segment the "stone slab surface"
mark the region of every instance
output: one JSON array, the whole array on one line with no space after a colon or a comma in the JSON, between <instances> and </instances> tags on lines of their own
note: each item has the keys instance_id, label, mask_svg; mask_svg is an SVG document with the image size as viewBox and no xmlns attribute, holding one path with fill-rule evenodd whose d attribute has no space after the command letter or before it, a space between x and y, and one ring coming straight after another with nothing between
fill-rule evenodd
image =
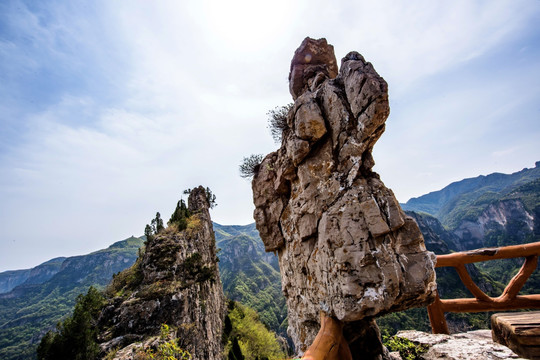
<instances>
[{"instance_id":1,"label":"stone slab surface","mask_svg":"<svg viewBox=\"0 0 540 360\"><path fill-rule=\"evenodd\" d=\"M506 347L491 340L491 330L478 330L469 332L450 335L440 334L431 334L418 331L410 330L408 331L401 331L395 336L408 339L417 344L427 345L430 349L420 357L426 360L444 359L447 360L480 360L487 359L491 360L506 359L523 359Z\"/></svg>"}]
</instances>

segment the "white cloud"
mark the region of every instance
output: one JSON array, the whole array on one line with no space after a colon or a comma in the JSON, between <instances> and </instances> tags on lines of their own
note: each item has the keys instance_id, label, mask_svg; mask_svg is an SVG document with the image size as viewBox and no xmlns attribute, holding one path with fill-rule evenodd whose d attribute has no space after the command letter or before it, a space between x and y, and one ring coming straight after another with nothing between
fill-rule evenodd
<instances>
[{"instance_id":1,"label":"white cloud","mask_svg":"<svg viewBox=\"0 0 540 360\"><path fill-rule=\"evenodd\" d=\"M402 94L411 83L430 75L455 67L480 56L495 47L525 31L531 20L539 15L539 5L529 1L501 1L491 2L488 6L485 2L464 0L458 1L431 1L427 0L407 2L392 0L384 1L361 1L341 8L340 17L343 24L338 27L340 34L335 41L341 44L346 43L350 47L342 50L356 49L365 55L390 82L396 94Z\"/></svg>"},{"instance_id":2,"label":"white cloud","mask_svg":"<svg viewBox=\"0 0 540 360\"><path fill-rule=\"evenodd\" d=\"M375 159L386 183L395 189L399 199L433 190L474 171L489 170L495 158L508 160L497 146L488 144L487 138L500 136L493 128L521 108L529 108L539 89L532 79L509 73L501 79L504 85L484 87L481 82L451 80L457 75L474 78L475 74L462 70L471 64L490 64L485 56L523 36L539 13L539 5L525 1L446 1L423 1L297 2L251 2L103 1L87 8L68 5L47 8L47 22L39 21L34 12L22 13L14 19L36 45L36 52L45 48L44 56L14 57L3 65L17 81L20 72L57 61L58 69L71 75L60 84L40 84L42 91L54 93L46 107L35 109L21 100L17 109L7 100L0 103L12 113L20 113L25 130L15 147L0 154L2 212L0 225L9 230L2 244L0 264L5 267L17 267L29 246L37 250L24 267L60 255L87 252L133 234L138 235L157 210L167 219L183 189L201 184L212 188L218 197L219 206L212 212L215 220L225 223L251 223L251 185L237 175L241 158L252 153L267 153L275 148L266 128L266 111L289 102L287 78L291 54L305 36L326 37L335 47L338 59L351 49L361 52L390 83L392 110L387 132L375 149ZM470 148L464 145L467 141L481 141L490 159L481 170L475 164L459 167ZM25 48L19 39L2 39L0 51ZM537 90L519 100L507 94L524 85ZM535 154L530 141L518 147L515 136L507 147ZM45 246L34 245L38 237ZM27 247L13 246L13 240ZM537 126L527 136L534 137ZM25 64L14 64L21 58Z\"/></svg>"}]
</instances>

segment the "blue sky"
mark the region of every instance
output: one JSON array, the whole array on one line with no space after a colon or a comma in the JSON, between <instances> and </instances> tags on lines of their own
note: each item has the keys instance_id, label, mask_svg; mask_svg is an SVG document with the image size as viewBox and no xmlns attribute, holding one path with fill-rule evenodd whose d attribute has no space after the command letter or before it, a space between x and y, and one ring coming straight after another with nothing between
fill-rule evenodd
<instances>
[{"instance_id":1,"label":"blue sky","mask_svg":"<svg viewBox=\"0 0 540 360\"><path fill-rule=\"evenodd\" d=\"M351 50L360 51L389 83L391 112L385 133L374 149L376 169L401 202L441 188L455 180L495 172L514 172L540 161L540 0L485 1L461 0L453 1L270 1L49 1L45 2L4 0L0 4L0 224L4 232L0 240L0 271L34 266L53 257L87 253L132 235L140 235L157 210L167 219L183 189L201 184L213 188L220 204L211 212L214 220L227 225L252 223L251 184L238 176L238 165L244 156L254 153L267 153L276 149L266 126L266 111L291 102L287 81L290 58L305 36L324 37L334 46L338 60Z\"/></svg>"}]
</instances>

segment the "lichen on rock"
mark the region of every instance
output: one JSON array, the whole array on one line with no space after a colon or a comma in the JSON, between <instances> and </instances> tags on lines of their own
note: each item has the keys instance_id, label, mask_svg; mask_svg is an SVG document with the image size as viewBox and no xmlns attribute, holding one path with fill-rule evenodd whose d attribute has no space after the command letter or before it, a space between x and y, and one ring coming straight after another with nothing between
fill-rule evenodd
<instances>
[{"instance_id":1,"label":"lichen on rock","mask_svg":"<svg viewBox=\"0 0 540 360\"><path fill-rule=\"evenodd\" d=\"M345 335L352 349L359 340L355 334L370 330L378 334L373 317L385 313L428 304L432 301L435 288L434 255L426 251L422 235L413 219L405 215L394 195L373 171L372 148L384 131L389 111L387 83L359 53L351 52L344 57L338 74L333 48L325 39L317 40L306 38L294 55L289 76L291 93L295 102L288 116L281 147L264 158L252 182L256 224L267 251L277 251L281 270L283 291L286 297L289 311L289 334L300 351L304 351L314 339L319 327L319 313L322 309L329 315L346 323L363 323L361 327L345 326Z\"/></svg>"}]
</instances>

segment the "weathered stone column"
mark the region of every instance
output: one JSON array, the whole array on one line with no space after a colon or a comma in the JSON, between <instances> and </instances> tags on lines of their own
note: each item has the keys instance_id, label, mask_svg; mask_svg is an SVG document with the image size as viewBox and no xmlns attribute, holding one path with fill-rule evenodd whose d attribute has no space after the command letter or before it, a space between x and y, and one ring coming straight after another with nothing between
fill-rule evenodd
<instances>
[{"instance_id":1,"label":"weathered stone column","mask_svg":"<svg viewBox=\"0 0 540 360\"><path fill-rule=\"evenodd\" d=\"M300 352L304 352L313 341L320 327L319 314L321 310L344 323L344 334L355 359L379 358L383 351L374 317L385 313L426 305L432 301L435 288L434 255L426 250L421 232L413 219L405 215L391 190L385 187L378 175L371 170L374 164L371 153L375 143L384 131L389 111L387 83L359 53L351 52L342 59L339 74L332 46L323 39L317 40L306 38L294 54L289 77L291 93L295 102L289 114L281 146L277 151L267 155L259 166L252 183L257 227L268 251L278 251L283 290L287 300L289 315L289 334Z\"/></svg>"}]
</instances>

